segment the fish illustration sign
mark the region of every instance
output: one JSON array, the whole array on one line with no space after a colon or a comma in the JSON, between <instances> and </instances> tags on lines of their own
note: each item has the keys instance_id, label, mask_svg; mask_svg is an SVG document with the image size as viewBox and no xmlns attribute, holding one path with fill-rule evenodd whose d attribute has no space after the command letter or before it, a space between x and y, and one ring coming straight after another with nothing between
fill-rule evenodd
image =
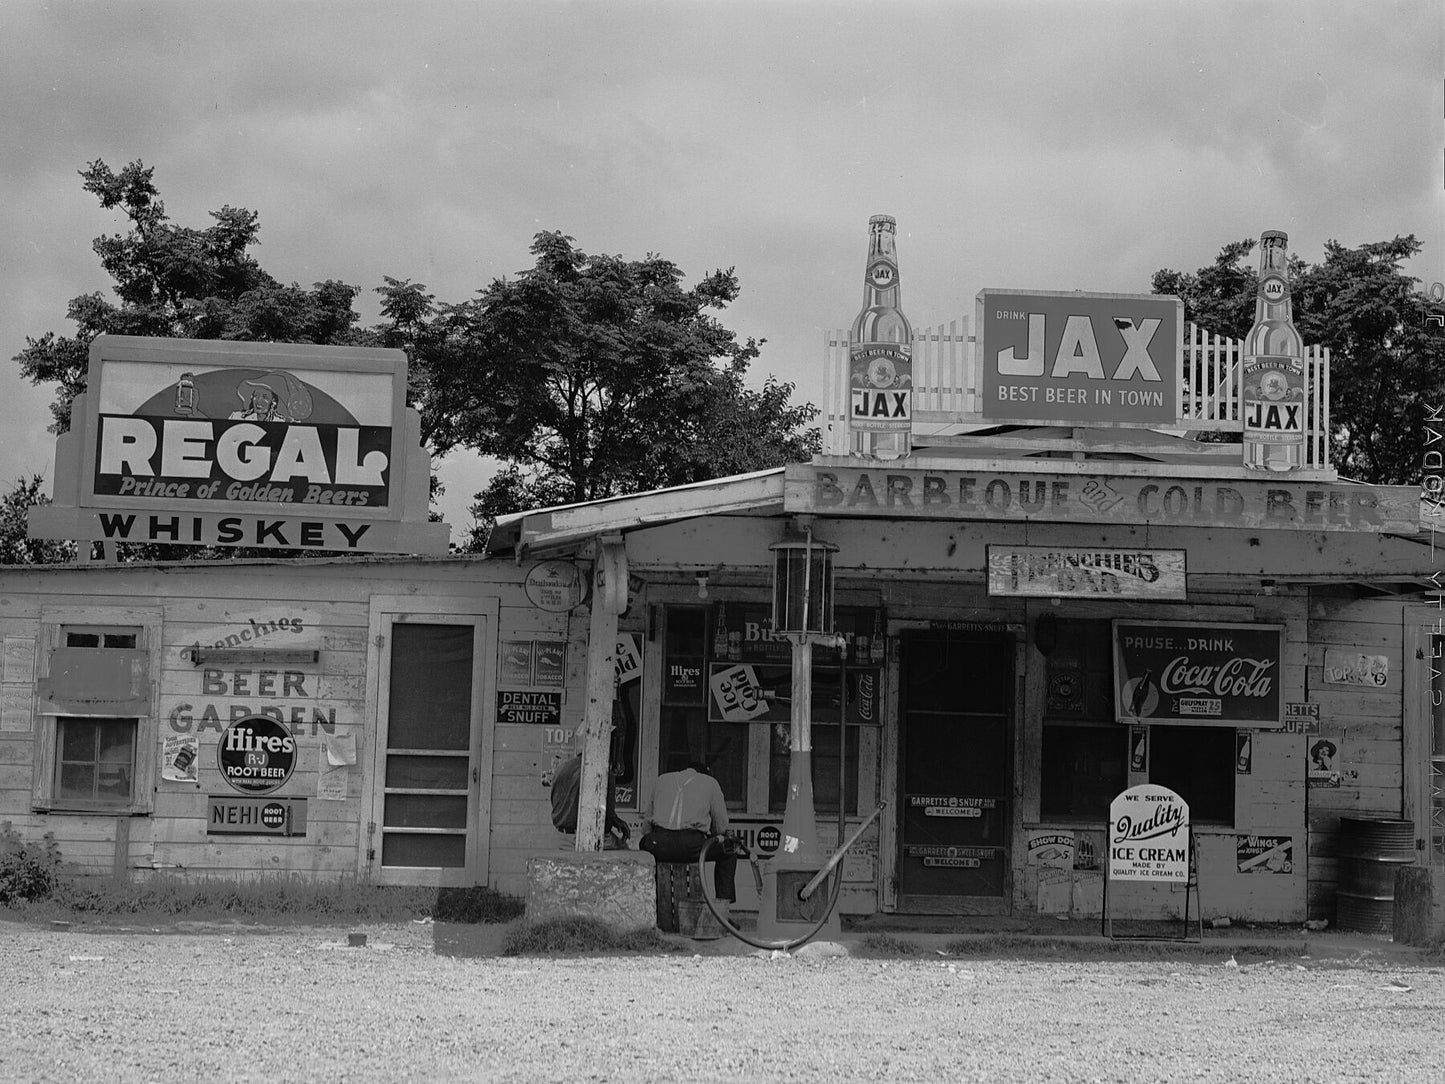
<instances>
[{"instance_id":1,"label":"fish illustration sign","mask_svg":"<svg viewBox=\"0 0 1445 1084\"><path fill-rule=\"evenodd\" d=\"M418 415L405 405L406 361L403 351L346 347L100 336L91 345L87 391L74 401L72 430L57 440L55 501L30 513L30 537L366 552L446 553L449 527L426 522L431 460L420 444Z\"/></svg>"}]
</instances>

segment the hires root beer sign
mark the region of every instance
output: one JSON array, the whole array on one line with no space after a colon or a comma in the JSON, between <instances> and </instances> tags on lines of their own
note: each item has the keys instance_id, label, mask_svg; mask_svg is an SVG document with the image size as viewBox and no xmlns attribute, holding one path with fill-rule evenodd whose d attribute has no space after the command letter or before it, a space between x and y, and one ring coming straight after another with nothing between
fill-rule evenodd
<instances>
[{"instance_id":1,"label":"hires root beer sign","mask_svg":"<svg viewBox=\"0 0 1445 1084\"><path fill-rule=\"evenodd\" d=\"M448 528L426 523L430 459L420 447L415 412L405 407L406 359L400 350L101 336L92 343L87 389L72 408L76 429L57 443L55 505L30 517L30 536L377 552L446 552Z\"/></svg>"},{"instance_id":2,"label":"hires root beer sign","mask_svg":"<svg viewBox=\"0 0 1445 1084\"><path fill-rule=\"evenodd\" d=\"M1283 725L1280 668L1283 628L1276 625L1151 623L1120 620L1114 622L1115 695L1116 717L1120 722L1242 726L1276 730Z\"/></svg>"}]
</instances>

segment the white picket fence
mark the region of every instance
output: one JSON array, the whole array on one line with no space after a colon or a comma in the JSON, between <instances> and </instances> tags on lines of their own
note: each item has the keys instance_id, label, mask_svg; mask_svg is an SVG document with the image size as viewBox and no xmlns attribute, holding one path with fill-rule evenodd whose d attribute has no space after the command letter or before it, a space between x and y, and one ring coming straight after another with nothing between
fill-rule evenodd
<instances>
[{"instance_id":1,"label":"white picket fence","mask_svg":"<svg viewBox=\"0 0 1445 1084\"><path fill-rule=\"evenodd\" d=\"M982 416L980 369L967 317L915 332L912 352L914 425L933 428L956 426L963 430L1002 423ZM1186 323L1183 350L1183 377L1175 429L1190 431L1241 431L1242 342L1208 332L1192 323ZM825 394L823 408L823 454L847 455L849 398L848 331L839 329L826 332ZM1316 346L1306 347L1308 397L1306 415L1306 468L1328 467L1329 427L1329 350Z\"/></svg>"}]
</instances>

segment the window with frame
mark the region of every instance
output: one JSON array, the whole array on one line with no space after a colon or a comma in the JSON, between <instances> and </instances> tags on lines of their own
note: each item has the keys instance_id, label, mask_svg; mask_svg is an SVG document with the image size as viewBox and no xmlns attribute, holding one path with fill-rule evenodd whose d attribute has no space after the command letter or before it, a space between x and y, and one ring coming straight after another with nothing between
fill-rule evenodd
<instances>
[{"instance_id":1,"label":"window with frame","mask_svg":"<svg viewBox=\"0 0 1445 1084\"><path fill-rule=\"evenodd\" d=\"M1111 623L1105 620L1058 619L1056 641L1046 661L1045 709L1042 728L1040 814L1045 819L1099 823L1107 820L1110 801L1128 786L1128 728L1115 721L1112 688Z\"/></svg>"},{"instance_id":2,"label":"window with frame","mask_svg":"<svg viewBox=\"0 0 1445 1084\"><path fill-rule=\"evenodd\" d=\"M44 783L37 794L38 804L50 809L85 811L134 811L143 800L138 777L141 715L127 714L126 710L144 710L148 697L147 662L142 631L134 627L61 625L55 639L42 692L53 713L53 728L45 734L48 753Z\"/></svg>"},{"instance_id":3,"label":"window with frame","mask_svg":"<svg viewBox=\"0 0 1445 1084\"><path fill-rule=\"evenodd\" d=\"M790 762L791 643L770 636L769 607L765 604L725 602L711 606L668 606L665 611L664 662L658 771L677 771L695 759L708 763L732 811L781 813L785 807ZM881 615L839 607L838 624L850 641L846 656L815 649L812 676L812 767L815 811L820 814L838 813L840 788L847 814L858 813L861 779L874 777L860 761L878 756L881 709ZM767 782L749 806L749 783L755 761Z\"/></svg>"},{"instance_id":4,"label":"window with frame","mask_svg":"<svg viewBox=\"0 0 1445 1084\"><path fill-rule=\"evenodd\" d=\"M1154 724L1149 727L1149 782L1173 790L1188 804L1191 823L1233 824L1234 818L1237 749L1234 727Z\"/></svg>"}]
</instances>

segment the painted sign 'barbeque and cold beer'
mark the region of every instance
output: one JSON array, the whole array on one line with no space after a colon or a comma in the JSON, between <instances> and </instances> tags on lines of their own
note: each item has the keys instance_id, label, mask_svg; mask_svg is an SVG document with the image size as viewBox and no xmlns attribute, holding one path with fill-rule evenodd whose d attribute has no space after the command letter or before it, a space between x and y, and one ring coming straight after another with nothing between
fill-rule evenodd
<instances>
[{"instance_id":1,"label":"painted sign 'barbeque and cold beer'","mask_svg":"<svg viewBox=\"0 0 1445 1084\"><path fill-rule=\"evenodd\" d=\"M57 441L55 504L30 513L32 537L363 552L445 553L449 528L426 522L430 463L419 443L417 414L405 406L406 359L396 350L99 336L92 345L87 390L73 405L76 428Z\"/></svg>"}]
</instances>

